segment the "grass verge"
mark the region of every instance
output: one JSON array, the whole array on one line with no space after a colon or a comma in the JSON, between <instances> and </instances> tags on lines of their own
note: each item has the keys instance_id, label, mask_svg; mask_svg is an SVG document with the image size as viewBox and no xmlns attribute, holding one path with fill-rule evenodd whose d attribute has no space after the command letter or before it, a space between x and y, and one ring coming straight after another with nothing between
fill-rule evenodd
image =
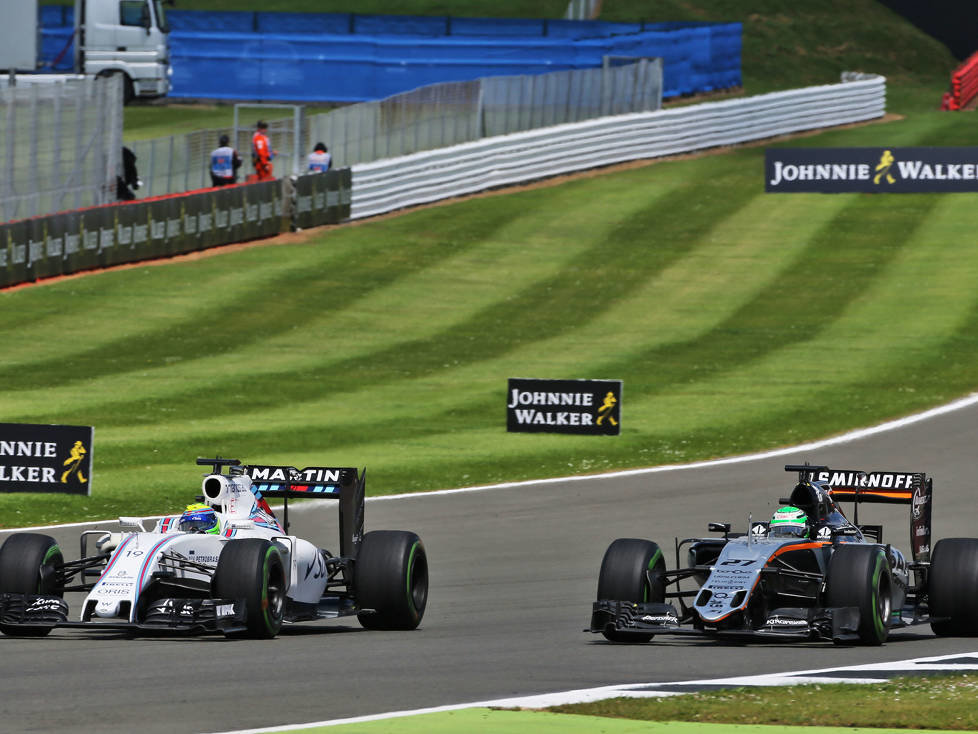
<instances>
[{"instance_id":1,"label":"grass verge","mask_svg":"<svg viewBox=\"0 0 978 734\"><path fill-rule=\"evenodd\" d=\"M621 698L591 703L559 706L547 709L555 713L620 718L632 720L803 727L813 726L906 729L961 730L978 730L978 679L973 673L899 678L877 684L836 684L763 687L704 692L686 695L636 699Z\"/></svg>"},{"instance_id":2,"label":"grass verge","mask_svg":"<svg viewBox=\"0 0 978 734\"><path fill-rule=\"evenodd\" d=\"M6 346L0 366L0 414L9 422L95 425L95 489L91 497L0 497L0 525L9 526L175 511L195 489L195 456L218 454L267 463L368 466L371 494L414 491L690 461L793 444L917 411L967 394L978 382L978 255L970 245L971 197L964 195L768 195L763 192L763 148L744 148L425 209L397 217L324 230L305 243L258 247L160 267L142 266L0 294L0 338ZM624 379L623 434L615 439L505 433L504 410L507 377ZM967 118L932 113L888 124L834 131L802 140L805 145L859 145L883 137L893 144L972 144L977 134Z\"/></svg>"}]
</instances>

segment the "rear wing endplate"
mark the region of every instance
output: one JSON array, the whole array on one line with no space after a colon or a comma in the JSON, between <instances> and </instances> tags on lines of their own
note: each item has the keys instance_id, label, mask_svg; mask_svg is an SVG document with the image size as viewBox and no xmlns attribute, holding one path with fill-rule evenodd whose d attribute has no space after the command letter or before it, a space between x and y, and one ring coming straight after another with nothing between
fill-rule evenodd
<instances>
[{"instance_id":1,"label":"rear wing endplate","mask_svg":"<svg viewBox=\"0 0 978 734\"><path fill-rule=\"evenodd\" d=\"M842 470L832 469L826 466L805 465L785 465L785 471L797 471L801 480L824 483L833 499L837 501L851 501L855 503L875 503L906 504L911 506L911 541L914 561L929 561L930 549L933 480L923 473L911 472L901 472Z\"/></svg>"},{"instance_id":2,"label":"rear wing endplate","mask_svg":"<svg viewBox=\"0 0 978 734\"><path fill-rule=\"evenodd\" d=\"M335 499L339 501L339 520L340 552L342 556L353 558L357 556L364 531L365 483L365 469L361 471L351 467L308 467L301 469L290 466L266 465L241 465L239 461L226 459L197 459L198 464L212 466L217 474L223 466L229 466L229 473L233 475L248 475L252 483L252 489L260 499L282 498L284 503L283 525L287 534L289 530L288 513L288 499L304 498Z\"/></svg>"},{"instance_id":3,"label":"rear wing endplate","mask_svg":"<svg viewBox=\"0 0 978 734\"><path fill-rule=\"evenodd\" d=\"M247 465L241 469L252 478L253 489L258 491L263 497L284 498L284 523L288 532L288 498L305 498L334 499L339 500L339 519L340 555L356 559L364 530L365 480L365 469L361 472L351 467L308 467L301 469L289 466Z\"/></svg>"}]
</instances>

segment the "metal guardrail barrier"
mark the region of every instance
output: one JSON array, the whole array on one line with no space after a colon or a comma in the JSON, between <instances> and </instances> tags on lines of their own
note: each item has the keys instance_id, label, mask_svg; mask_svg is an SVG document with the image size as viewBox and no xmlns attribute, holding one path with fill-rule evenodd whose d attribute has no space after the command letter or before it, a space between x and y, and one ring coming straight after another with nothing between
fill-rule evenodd
<instances>
[{"instance_id":1,"label":"metal guardrail barrier","mask_svg":"<svg viewBox=\"0 0 978 734\"><path fill-rule=\"evenodd\" d=\"M506 185L638 159L659 157L877 118L885 114L885 77L877 76L864 79L640 114L629 114L493 138L437 150L353 166L353 198L351 218L369 217L405 207Z\"/></svg>"},{"instance_id":2,"label":"metal guardrail barrier","mask_svg":"<svg viewBox=\"0 0 978 734\"><path fill-rule=\"evenodd\" d=\"M360 103L311 116L300 116L298 126L294 117L269 120L269 137L281 156L273 164L277 176L290 175L296 167L295 149L309 153L316 142L323 141L330 150L335 168L519 131L610 115L661 109L662 67L660 59L632 59L630 63L593 69L481 79L432 85L374 102ZM149 197L210 186L209 157L222 133L229 134L244 163L239 175L243 177L250 173L251 130L214 129L127 143L137 156L137 166L144 183L139 195ZM305 160L298 161L298 170L303 170Z\"/></svg>"}]
</instances>

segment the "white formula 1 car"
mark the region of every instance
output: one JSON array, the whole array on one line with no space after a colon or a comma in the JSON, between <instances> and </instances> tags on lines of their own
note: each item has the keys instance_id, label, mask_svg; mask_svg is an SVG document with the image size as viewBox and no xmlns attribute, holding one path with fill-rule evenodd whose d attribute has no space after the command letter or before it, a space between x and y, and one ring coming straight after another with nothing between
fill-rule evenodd
<instances>
[{"instance_id":1,"label":"white formula 1 car","mask_svg":"<svg viewBox=\"0 0 978 734\"><path fill-rule=\"evenodd\" d=\"M56 627L200 633L213 632L262 638L277 636L283 624L356 615L364 628L413 630L420 623L427 603L428 567L424 545L414 532L385 530L364 533L364 475L354 468L243 466L235 459L197 459L213 471L202 480L203 495L181 515L164 517L148 532L137 518L120 518L121 533L87 530L81 534L81 559L67 562L54 538L38 533L13 533L0 548L0 631L11 636L44 636ZM288 533L288 498L338 499L339 503L339 556ZM64 592L87 592L78 620L70 620ZM283 523L274 515L265 498L284 499ZM91 540L96 553L87 552Z\"/></svg>"}]
</instances>

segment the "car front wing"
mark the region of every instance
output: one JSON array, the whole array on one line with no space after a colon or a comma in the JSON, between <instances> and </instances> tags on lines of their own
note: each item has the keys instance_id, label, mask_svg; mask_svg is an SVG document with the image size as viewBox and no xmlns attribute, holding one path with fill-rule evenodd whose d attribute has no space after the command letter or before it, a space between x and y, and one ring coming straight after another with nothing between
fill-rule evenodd
<instances>
[{"instance_id":1,"label":"car front wing","mask_svg":"<svg viewBox=\"0 0 978 734\"><path fill-rule=\"evenodd\" d=\"M68 619L69 607L65 600L58 596L5 593L0 595L0 624L13 628L84 628L90 630L131 630L198 634L205 633L229 633L246 629L245 604L243 599L164 598L148 603L139 622L131 622L118 618L93 618L86 621L73 621Z\"/></svg>"},{"instance_id":2,"label":"car front wing","mask_svg":"<svg viewBox=\"0 0 978 734\"><path fill-rule=\"evenodd\" d=\"M655 634L685 634L719 636L783 638L813 640L853 641L858 639L859 610L855 607L821 608L778 608L769 613L763 623L756 626L725 627L694 624L691 618L682 618L673 605L666 603L634 602L611 600L600 600L593 603L589 632L598 633L612 632L621 637L633 635L639 637Z\"/></svg>"}]
</instances>

